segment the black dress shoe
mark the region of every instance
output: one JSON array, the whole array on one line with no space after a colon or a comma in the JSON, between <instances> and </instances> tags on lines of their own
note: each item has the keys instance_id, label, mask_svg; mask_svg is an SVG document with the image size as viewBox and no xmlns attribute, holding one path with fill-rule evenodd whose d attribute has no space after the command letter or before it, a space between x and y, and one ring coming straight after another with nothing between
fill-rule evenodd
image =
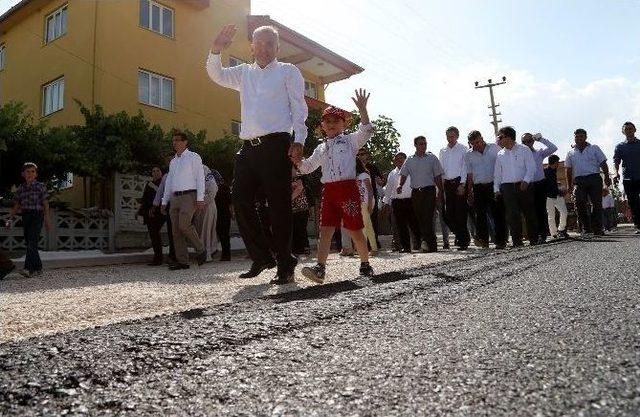
<instances>
[{"instance_id":1,"label":"black dress shoe","mask_svg":"<svg viewBox=\"0 0 640 417\"><path fill-rule=\"evenodd\" d=\"M161 261L153 261L149 263L148 262L147 266L159 266L163 264L163 262Z\"/></svg>"},{"instance_id":2,"label":"black dress shoe","mask_svg":"<svg viewBox=\"0 0 640 417\"><path fill-rule=\"evenodd\" d=\"M271 269L277 266L274 260L268 261L270 262L260 264L255 262L252 265L249 271L246 272L239 275L240 278L245 279L253 278L257 276L262 272L267 269Z\"/></svg>"},{"instance_id":3,"label":"black dress shoe","mask_svg":"<svg viewBox=\"0 0 640 417\"><path fill-rule=\"evenodd\" d=\"M170 270L181 270L188 269L191 267L187 264L178 263L174 263L167 268Z\"/></svg>"},{"instance_id":4,"label":"black dress shoe","mask_svg":"<svg viewBox=\"0 0 640 417\"><path fill-rule=\"evenodd\" d=\"M231 260L230 255L222 255L219 260L220 261L229 261Z\"/></svg>"},{"instance_id":5,"label":"black dress shoe","mask_svg":"<svg viewBox=\"0 0 640 417\"><path fill-rule=\"evenodd\" d=\"M295 274L295 268L298 263L298 258L292 257L289 265L281 267L278 264L278 271L276 277L270 281L270 284L279 285L283 285L295 282L294 276Z\"/></svg>"}]
</instances>

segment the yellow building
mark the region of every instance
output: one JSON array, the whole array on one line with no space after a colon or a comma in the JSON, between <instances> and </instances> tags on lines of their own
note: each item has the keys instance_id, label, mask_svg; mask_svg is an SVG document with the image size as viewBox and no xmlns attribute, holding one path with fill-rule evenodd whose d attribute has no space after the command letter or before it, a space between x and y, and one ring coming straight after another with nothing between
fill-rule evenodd
<instances>
[{"instance_id":1,"label":"yellow building","mask_svg":"<svg viewBox=\"0 0 640 417\"><path fill-rule=\"evenodd\" d=\"M229 65L251 61L250 40L252 30L261 25L273 25L280 33L281 42L279 60L296 64L305 76L308 102L311 107L323 107L325 86L364 71L360 67L313 41L265 16L251 16L250 0L23 0L0 17L0 105L12 100L25 103L34 116L46 119L50 125L79 124L83 120L75 99L88 106L102 105L107 113L123 111L134 114L141 110L148 120L165 128L188 128L193 131L206 130L210 139L220 137L226 132L235 133L239 130L240 108L238 93L218 86L209 80L205 70L206 56L214 37L224 24L233 23L239 27L239 34L222 61Z\"/></svg>"}]
</instances>

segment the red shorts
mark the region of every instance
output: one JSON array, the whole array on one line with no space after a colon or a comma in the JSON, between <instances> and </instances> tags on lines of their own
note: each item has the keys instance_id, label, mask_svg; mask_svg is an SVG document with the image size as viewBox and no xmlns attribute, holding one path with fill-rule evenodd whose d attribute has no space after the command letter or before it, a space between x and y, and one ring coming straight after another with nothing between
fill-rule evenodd
<instances>
[{"instance_id":1,"label":"red shorts","mask_svg":"<svg viewBox=\"0 0 640 417\"><path fill-rule=\"evenodd\" d=\"M360 230L364 227L361 209L360 193L355 179L322 184L323 186L322 191L320 224L324 227L343 227L349 230Z\"/></svg>"}]
</instances>

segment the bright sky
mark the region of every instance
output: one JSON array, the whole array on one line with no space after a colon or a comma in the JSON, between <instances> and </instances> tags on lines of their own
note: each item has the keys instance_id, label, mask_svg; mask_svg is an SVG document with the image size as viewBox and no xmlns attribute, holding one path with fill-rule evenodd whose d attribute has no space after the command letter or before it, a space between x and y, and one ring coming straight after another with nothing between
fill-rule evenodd
<instances>
[{"instance_id":1,"label":"bright sky","mask_svg":"<svg viewBox=\"0 0 640 417\"><path fill-rule=\"evenodd\" d=\"M252 14L265 14L329 48L366 69L364 73L329 86L326 92L328 102L349 109L354 107L349 98L355 88L362 87L371 91L370 110L373 116L383 114L393 118L402 136L401 149L412 153L412 138L418 135L427 135L430 150L435 152L445 144L444 133L448 125L458 126L466 143L466 134L473 129L479 129L488 141L493 140L493 128L489 123L489 89L474 90L474 82L507 77L507 84L496 88L495 92L505 124L512 124L519 134L526 131L539 132L559 145L562 160L573 141L573 130L578 127L586 128L591 142L602 146L609 157L622 137L620 130L623 121L630 120L640 125L640 2L633 0L482 0L393 0L324 0L320 2L300 0L252 0ZM19 0L0 0L1 14Z\"/></svg>"}]
</instances>

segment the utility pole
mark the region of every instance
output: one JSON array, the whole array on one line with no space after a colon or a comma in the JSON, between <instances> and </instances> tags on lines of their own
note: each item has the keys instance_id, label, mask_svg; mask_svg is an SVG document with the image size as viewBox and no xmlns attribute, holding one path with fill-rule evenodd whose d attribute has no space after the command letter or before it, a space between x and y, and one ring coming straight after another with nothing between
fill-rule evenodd
<instances>
[{"instance_id":1,"label":"utility pole","mask_svg":"<svg viewBox=\"0 0 640 417\"><path fill-rule=\"evenodd\" d=\"M493 87L507 83L506 82L506 78L504 75L502 78L502 82L493 83L491 79L489 79L487 84L483 85L479 85L478 81L475 82L475 87L476 89L489 87L491 104L488 108L492 110L492 114L490 114L493 120L491 123L494 127L494 131L496 136L498 135L498 123L502 122L502 120L498 120L498 116L502 113L496 112L496 108L501 104L496 104L494 98Z\"/></svg>"}]
</instances>

